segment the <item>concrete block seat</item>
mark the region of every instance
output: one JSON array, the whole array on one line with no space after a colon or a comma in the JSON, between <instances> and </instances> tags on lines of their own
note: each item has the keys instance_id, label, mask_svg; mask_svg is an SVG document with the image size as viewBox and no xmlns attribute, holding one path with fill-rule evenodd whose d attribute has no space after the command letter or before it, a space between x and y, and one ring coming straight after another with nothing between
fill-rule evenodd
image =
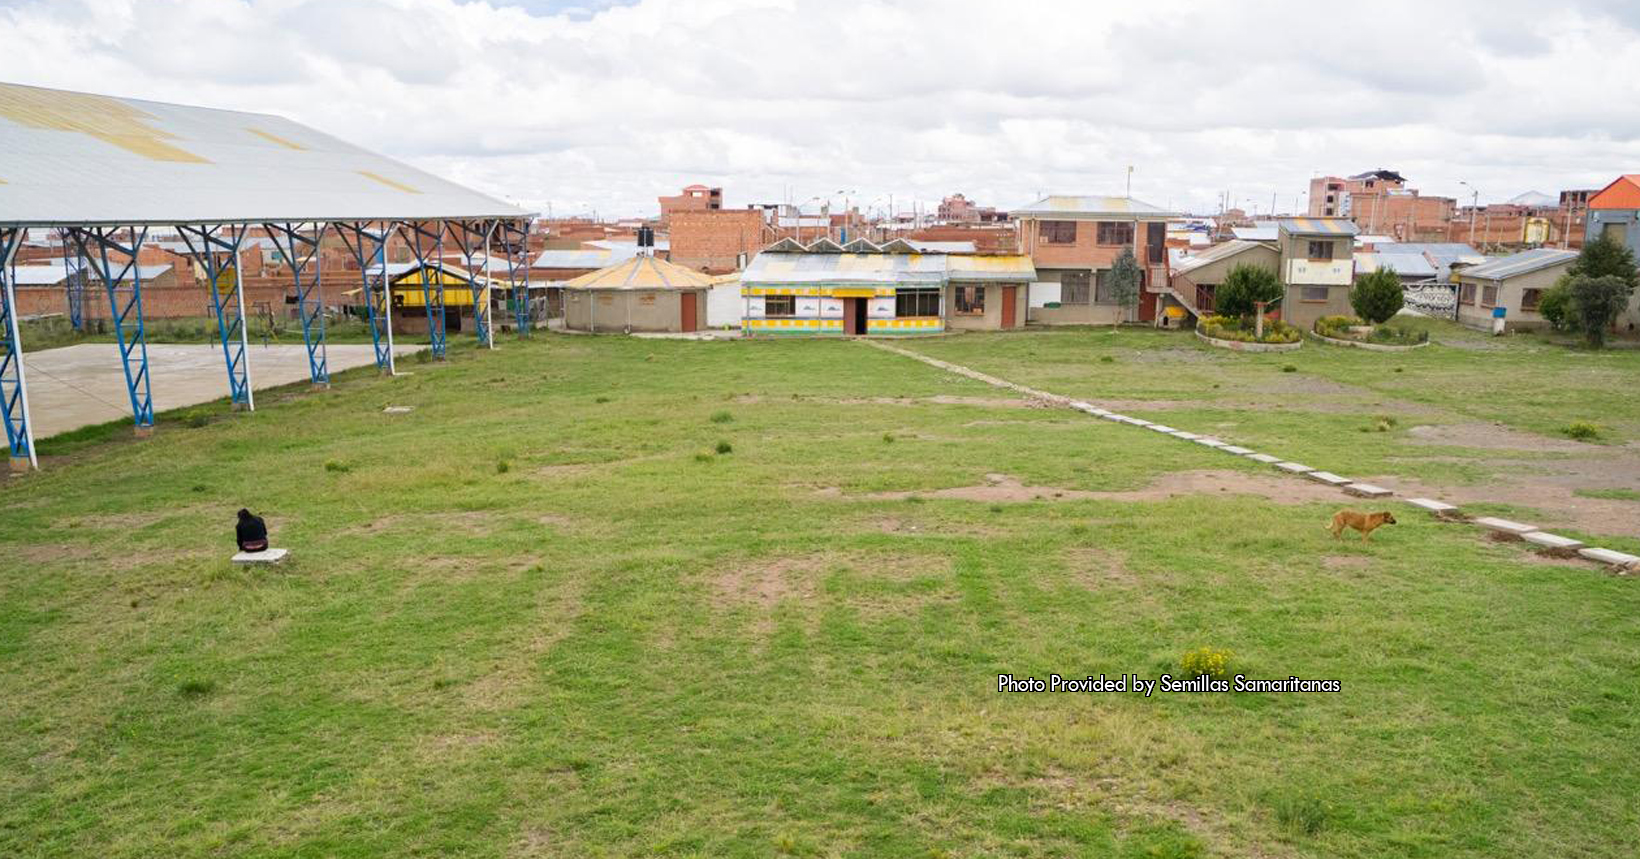
<instances>
[{"instance_id":1,"label":"concrete block seat","mask_svg":"<svg viewBox=\"0 0 1640 859\"><path fill-rule=\"evenodd\" d=\"M257 552L248 552L242 551L232 556L232 562L238 564L276 564L282 562L288 554L288 550L281 548L274 548L270 548Z\"/></svg>"}]
</instances>

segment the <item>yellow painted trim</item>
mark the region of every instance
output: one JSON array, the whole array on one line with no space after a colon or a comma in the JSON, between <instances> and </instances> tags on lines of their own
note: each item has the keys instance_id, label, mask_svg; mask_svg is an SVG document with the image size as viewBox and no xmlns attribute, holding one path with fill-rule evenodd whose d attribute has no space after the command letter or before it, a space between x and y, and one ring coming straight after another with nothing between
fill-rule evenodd
<instances>
[{"instance_id":1,"label":"yellow painted trim","mask_svg":"<svg viewBox=\"0 0 1640 859\"><path fill-rule=\"evenodd\" d=\"M247 127L246 130L250 133L276 144L295 150L305 151L308 148L289 140L254 127Z\"/></svg>"},{"instance_id":2,"label":"yellow painted trim","mask_svg":"<svg viewBox=\"0 0 1640 859\"><path fill-rule=\"evenodd\" d=\"M361 170L356 173L367 178L397 190L412 194L422 194L419 190L405 184L392 180L370 171Z\"/></svg>"}]
</instances>

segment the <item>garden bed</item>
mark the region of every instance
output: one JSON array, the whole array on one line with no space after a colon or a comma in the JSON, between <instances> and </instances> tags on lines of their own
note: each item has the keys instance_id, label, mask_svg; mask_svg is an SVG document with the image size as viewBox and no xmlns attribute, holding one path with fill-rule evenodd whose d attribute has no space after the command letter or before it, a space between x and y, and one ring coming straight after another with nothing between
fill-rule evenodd
<instances>
[{"instance_id":1,"label":"garden bed","mask_svg":"<svg viewBox=\"0 0 1640 859\"><path fill-rule=\"evenodd\" d=\"M1265 320L1263 338L1256 338L1253 332L1253 323L1245 320L1215 316L1201 318L1194 331L1198 338L1212 345L1236 351L1261 352L1282 352L1295 350L1303 346L1301 330L1289 324L1273 319Z\"/></svg>"},{"instance_id":2,"label":"garden bed","mask_svg":"<svg viewBox=\"0 0 1640 859\"><path fill-rule=\"evenodd\" d=\"M1404 325L1396 326L1383 323L1372 325L1356 317L1333 315L1318 319L1309 333L1314 338L1333 345L1361 348L1371 351L1402 352L1428 345L1428 332L1411 328Z\"/></svg>"}]
</instances>

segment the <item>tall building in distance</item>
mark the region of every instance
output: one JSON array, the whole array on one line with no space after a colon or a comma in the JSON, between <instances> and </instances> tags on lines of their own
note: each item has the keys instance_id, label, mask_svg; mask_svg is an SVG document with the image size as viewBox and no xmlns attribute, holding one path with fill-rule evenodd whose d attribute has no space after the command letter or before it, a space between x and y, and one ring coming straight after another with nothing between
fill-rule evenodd
<instances>
[{"instance_id":1,"label":"tall building in distance","mask_svg":"<svg viewBox=\"0 0 1640 859\"><path fill-rule=\"evenodd\" d=\"M1415 189L1408 188L1406 179L1396 171L1381 168L1347 177L1329 176L1313 178L1310 183L1308 215L1312 217L1338 217L1351 219L1363 234L1386 235L1405 242L1448 240L1456 205L1454 198L1422 195Z\"/></svg>"},{"instance_id":2,"label":"tall building in distance","mask_svg":"<svg viewBox=\"0 0 1640 859\"><path fill-rule=\"evenodd\" d=\"M722 188L695 184L686 187L677 195L659 197L660 221L663 226L669 224L671 215L675 212L693 212L719 210L722 208Z\"/></svg>"}]
</instances>

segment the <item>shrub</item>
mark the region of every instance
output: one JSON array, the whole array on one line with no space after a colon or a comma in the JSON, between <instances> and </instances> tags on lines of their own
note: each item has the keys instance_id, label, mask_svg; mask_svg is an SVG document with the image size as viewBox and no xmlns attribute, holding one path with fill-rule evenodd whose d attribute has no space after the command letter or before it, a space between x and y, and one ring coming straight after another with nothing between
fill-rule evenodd
<instances>
[{"instance_id":1,"label":"shrub","mask_svg":"<svg viewBox=\"0 0 1640 859\"><path fill-rule=\"evenodd\" d=\"M731 453L733 448L730 442L726 440L719 440L714 447L716 453L721 455Z\"/></svg>"},{"instance_id":2,"label":"shrub","mask_svg":"<svg viewBox=\"0 0 1640 859\"><path fill-rule=\"evenodd\" d=\"M1117 323L1128 317L1133 307L1137 305L1139 294L1139 284L1142 277L1142 273L1131 248L1125 248L1114 261L1108 275L1112 296L1117 304L1122 309L1122 313L1116 316Z\"/></svg>"},{"instance_id":3,"label":"shrub","mask_svg":"<svg viewBox=\"0 0 1640 859\"><path fill-rule=\"evenodd\" d=\"M1227 649L1204 646L1186 652L1181 659L1180 665L1183 672L1190 678L1205 676L1218 680L1223 680L1229 677L1233 653Z\"/></svg>"},{"instance_id":4,"label":"shrub","mask_svg":"<svg viewBox=\"0 0 1640 859\"><path fill-rule=\"evenodd\" d=\"M1114 363L1114 360L1113 356L1106 355L1100 357L1100 363Z\"/></svg>"},{"instance_id":5,"label":"shrub","mask_svg":"<svg viewBox=\"0 0 1640 859\"><path fill-rule=\"evenodd\" d=\"M344 473L348 472L352 469L347 463L337 460L327 460L324 464L324 468L327 472Z\"/></svg>"},{"instance_id":6,"label":"shrub","mask_svg":"<svg viewBox=\"0 0 1640 859\"><path fill-rule=\"evenodd\" d=\"M1330 315L1319 318L1315 323L1314 330L1322 336L1337 339L1348 339L1352 337L1349 328L1366 324L1357 317L1340 315Z\"/></svg>"},{"instance_id":7,"label":"shrub","mask_svg":"<svg viewBox=\"0 0 1640 859\"><path fill-rule=\"evenodd\" d=\"M504 474L510 472L510 463L505 459L501 459L497 461L495 469L497 474Z\"/></svg>"},{"instance_id":8,"label":"shrub","mask_svg":"<svg viewBox=\"0 0 1640 859\"><path fill-rule=\"evenodd\" d=\"M1327 809L1324 803L1313 797L1289 797L1276 801L1274 808L1277 822L1284 828L1295 833L1310 836L1317 835L1326 823Z\"/></svg>"},{"instance_id":9,"label":"shrub","mask_svg":"<svg viewBox=\"0 0 1640 859\"><path fill-rule=\"evenodd\" d=\"M884 433L882 439L884 443L892 443L896 440L892 433Z\"/></svg>"},{"instance_id":10,"label":"shrub","mask_svg":"<svg viewBox=\"0 0 1640 859\"><path fill-rule=\"evenodd\" d=\"M1264 325L1264 338L1255 337L1255 321L1221 316L1207 316L1198 321L1198 330L1206 336L1218 339L1243 342L1280 343L1299 342L1302 333L1294 326L1278 320L1266 319Z\"/></svg>"},{"instance_id":11,"label":"shrub","mask_svg":"<svg viewBox=\"0 0 1640 859\"><path fill-rule=\"evenodd\" d=\"M1603 235L1593 241L1587 242L1578 257L1568 269L1568 280L1584 277L1588 278L1615 277L1622 282L1626 295L1640 285L1640 272L1637 268L1633 253L1626 245Z\"/></svg>"},{"instance_id":12,"label":"shrub","mask_svg":"<svg viewBox=\"0 0 1640 859\"><path fill-rule=\"evenodd\" d=\"M1358 316L1374 324L1386 322L1402 308L1404 301L1404 291L1399 277L1392 268L1383 268L1358 278L1350 293L1351 304Z\"/></svg>"},{"instance_id":13,"label":"shrub","mask_svg":"<svg viewBox=\"0 0 1640 859\"><path fill-rule=\"evenodd\" d=\"M1294 373L1298 371L1297 365L1288 364L1282 365L1281 371L1285 373Z\"/></svg>"},{"instance_id":14,"label":"shrub","mask_svg":"<svg viewBox=\"0 0 1640 859\"><path fill-rule=\"evenodd\" d=\"M1621 277L1614 275L1594 277L1579 275L1572 278L1569 284L1571 310L1574 324L1583 334L1588 345L1592 348L1598 349L1604 346L1607 330L1626 306L1630 290Z\"/></svg>"},{"instance_id":15,"label":"shrub","mask_svg":"<svg viewBox=\"0 0 1640 859\"><path fill-rule=\"evenodd\" d=\"M177 687L178 693L186 697L199 697L210 693L216 689L216 683L208 679L188 679L179 683Z\"/></svg>"},{"instance_id":16,"label":"shrub","mask_svg":"<svg viewBox=\"0 0 1640 859\"><path fill-rule=\"evenodd\" d=\"M1413 345L1427 341L1428 337L1428 330L1421 330L1405 324L1400 325L1382 324L1374 327L1366 339L1371 342L1393 345Z\"/></svg>"},{"instance_id":17,"label":"shrub","mask_svg":"<svg viewBox=\"0 0 1640 859\"><path fill-rule=\"evenodd\" d=\"M1233 267L1215 291L1215 306L1217 314L1228 317L1252 317L1257 302L1274 303L1282 297L1283 290L1279 280L1274 272L1266 268L1242 263Z\"/></svg>"},{"instance_id":18,"label":"shrub","mask_svg":"<svg viewBox=\"0 0 1640 859\"><path fill-rule=\"evenodd\" d=\"M1538 311L1555 331L1570 331L1574 324L1571 305L1570 278L1564 277L1542 293L1539 300Z\"/></svg>"},{"instance_id":19,"label":"shrub","mask_svg":"<svg viewBox=\"0 0 1640 859\"><path fill-rule=\"evenodd\" d=\"M713 413L710 417L710 422L721 424L730 422L734 419L729 411L718 411Z\"/></svg>"},{"instance_id":20,"label":"shrub","mask_svg":"<svg viewBox=\"0 0 1640 859\"><path fill-rule=\"evenodd\" d=\"M1562 429L1563 433L1574 440L1591 441L1599 438L1602 433L1601 427L1591 422L1583 421L1575 421Z\"/></svg>"}]
</instances>

